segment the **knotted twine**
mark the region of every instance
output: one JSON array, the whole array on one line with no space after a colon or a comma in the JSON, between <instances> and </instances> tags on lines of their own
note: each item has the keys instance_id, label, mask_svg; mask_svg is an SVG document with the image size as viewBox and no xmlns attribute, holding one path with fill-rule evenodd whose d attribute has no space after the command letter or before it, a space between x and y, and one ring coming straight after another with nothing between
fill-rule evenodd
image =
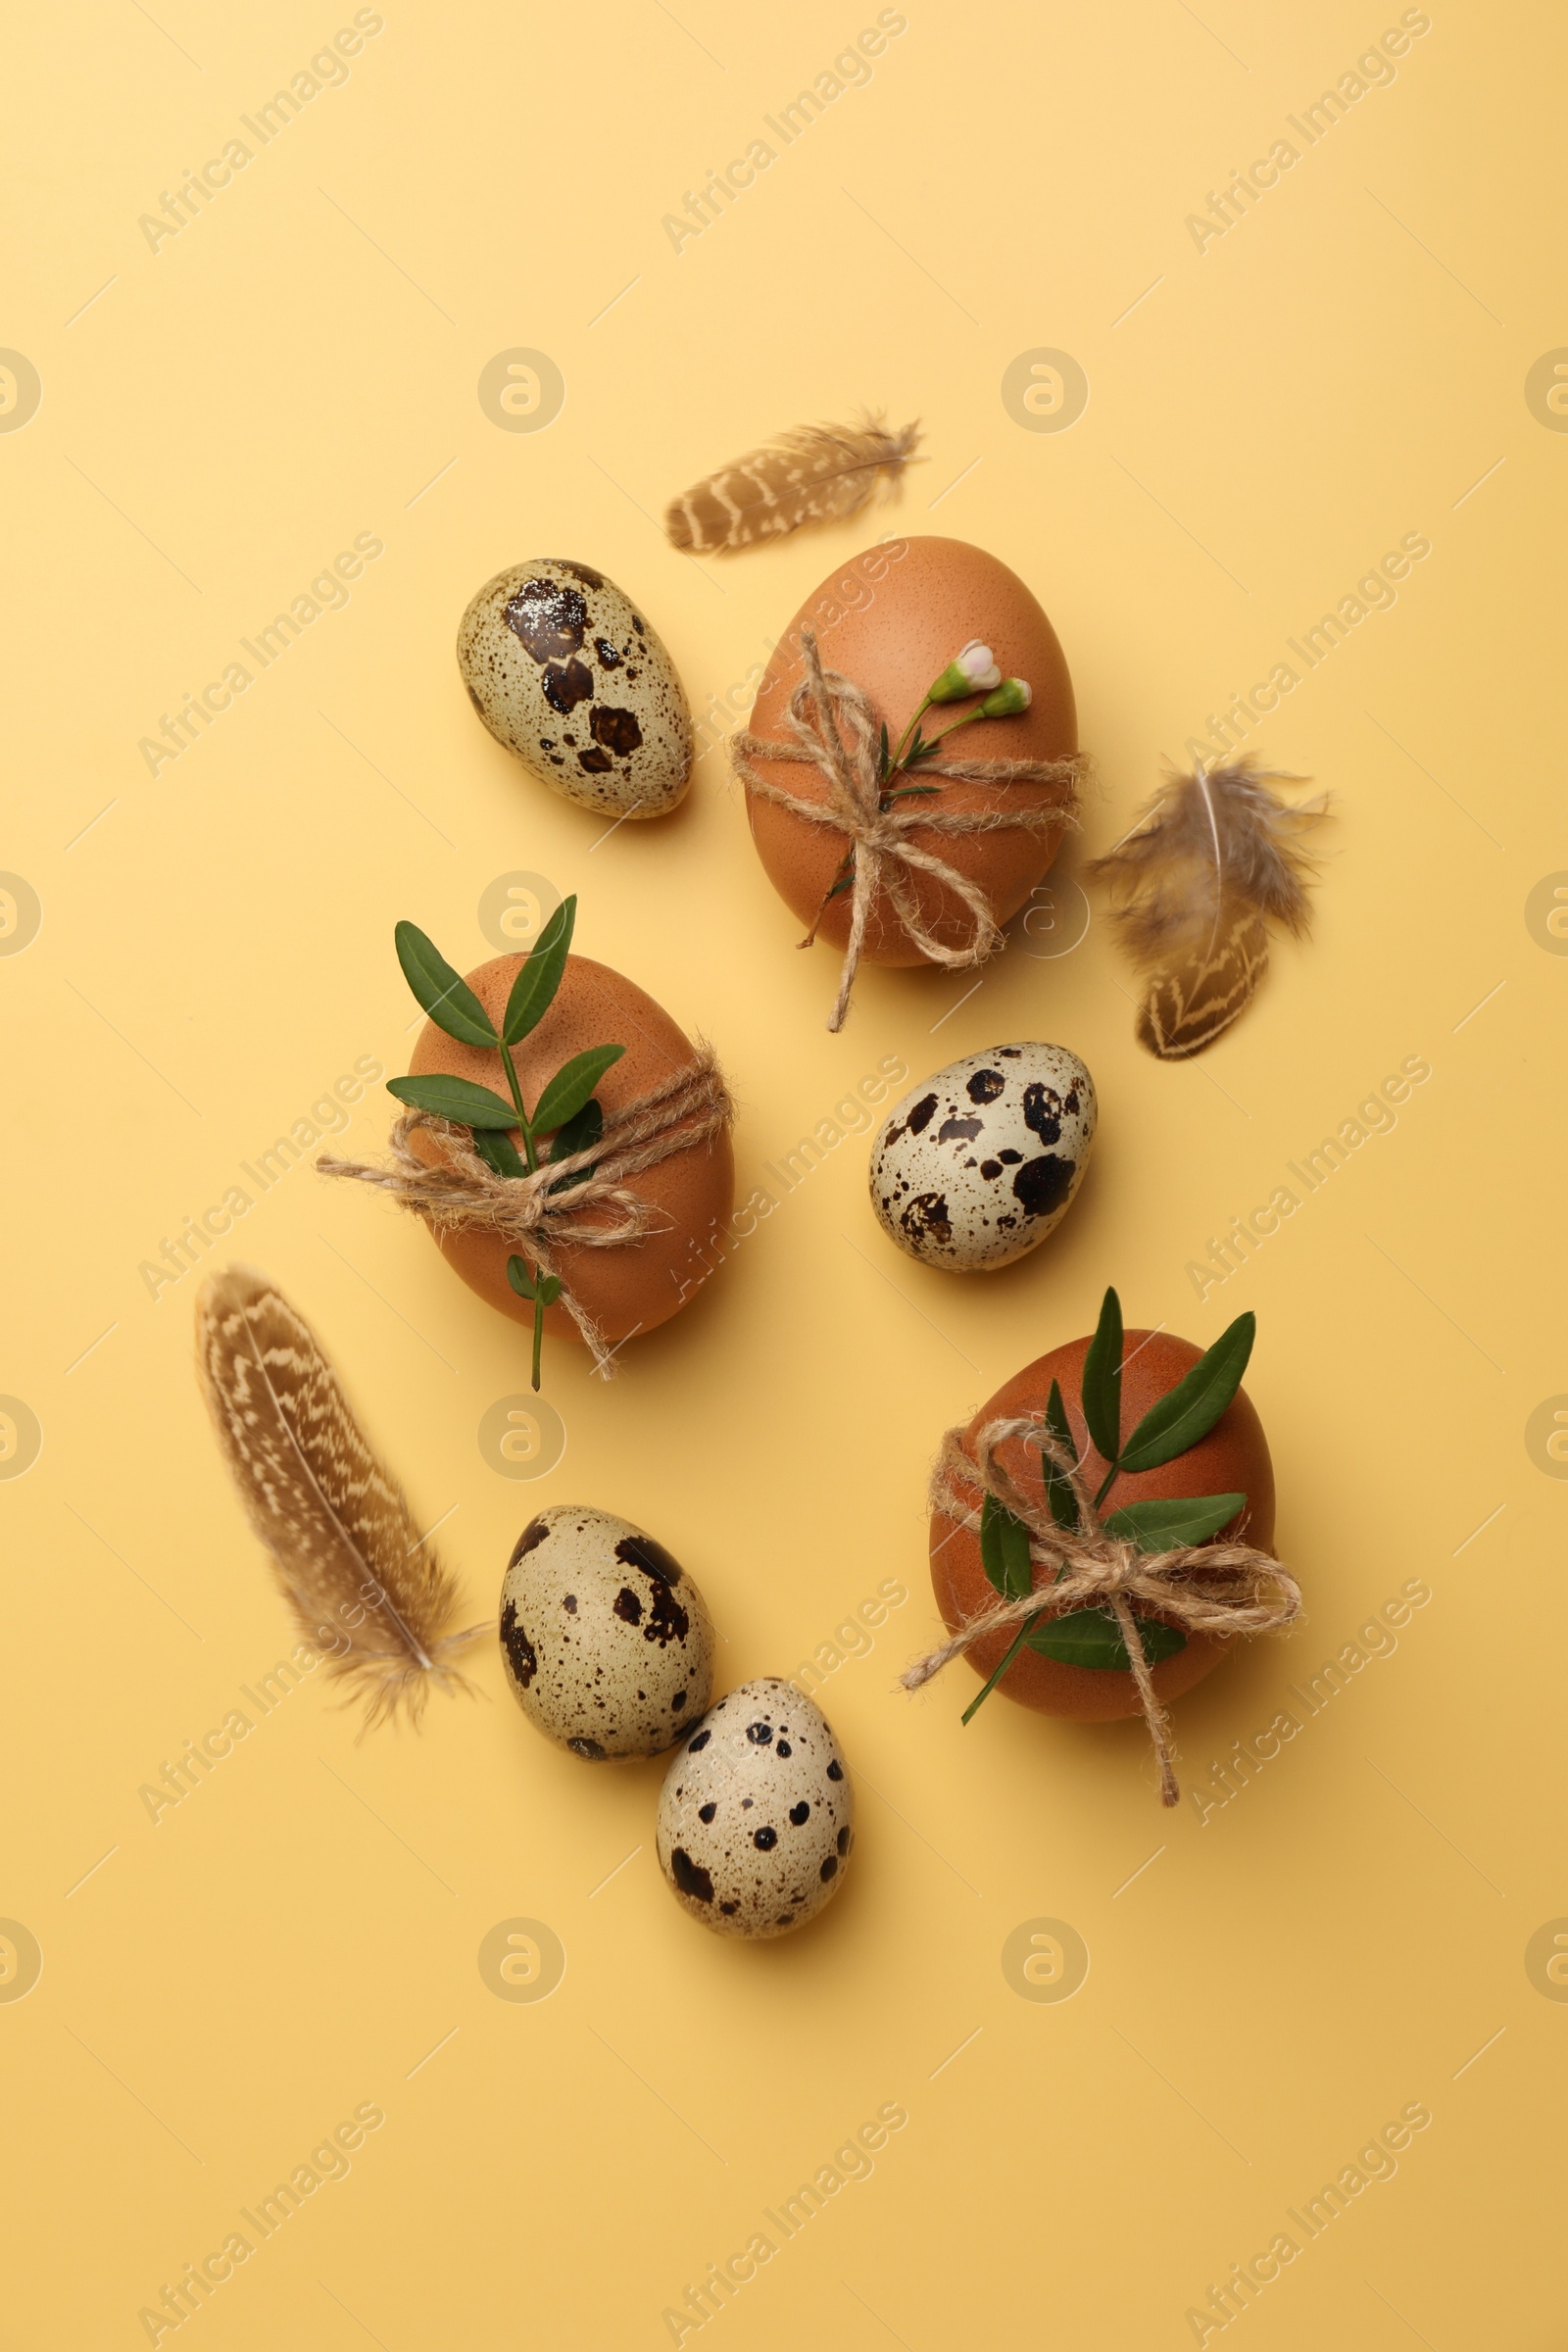
<instances>
[{"instance_id":1,"label":"knotted twine","mask_svg":"<svg viewBox=\"0 0 1568 2352\"><path fill-rule=\"evenodd\" d=\"M803 818L848 837L854 861L851 924L839 991L827 1027L833 1033L842 1028L876 895L884 890L905 933L926 959L955 970L980 964L1004 942L985 892L946 860L914 843L915 832L956 838L1007 828L1041 835L1076 823L1077 788L1088 762L1079 757L1051 760L922 760L913 773L920 778L998 785L1030 784L1059 786L1062 795L1055 807L937 812L925 799L883 808L879 718L870 698L850 678L822 667L814 630L800 631L806 668L791 696L785 719L792 740L782 743L740 729L729 741L734 771L749 790ZM911 875L928 874L958 898L972 926L968 944L953 949L940 941L920 918ZM814 766L828 783L827 800L807 801L760 773L759 760Z\"/></svg>"},{"instance_id":2,"label":"knotted twine","mask_svg":"<svg viewBox=\"0 0 1568 2352\"><path fill-rule=\"evenodd\" d=\"M973 1643L995 1633L1012 1634L1033 1617L1055 1618L1076 1609L1095 1606L1110 1613L1119 1629L1158 1762L1162 1802L1169 1808L1179 1800L1169 1719L1157 1695L1133 1617L1137 1606L1187 1633L1229 1637L1281 1631L1298 1617L1303 1605L1298 1585L1269 1553L1234 1540L1149 1553L1100 1524L1079 1465L1037 1415L991 1420L978 1431L972 1462L956 1429L947 1431L931 1482L930 1506L960 1525L977 1530L981 1518L953 1481L979 1487L1027 1526L1031 1564L1046 1571L1045 1583L1017 1599L1001 1598L900 1677L905 1689L915 1691ZM1078 1529L1058 1528L1045 1500L1030 1500L998 1457L1000 1446L1016 1438L1041 1448L1052 1471L1069 1487L1078 1511Z\"/></svg>"},{"instance_id":3,"label":"knotted twine","mask_svg":"<svg viewBox=\"0 0 1568 2352\"><path fill-rule=\"evenodd\" d=\"M718 1134L733 1118L733 1104L711 1050L703 1045L693 1062L608 1114L599 1141L517 1178L498 1176L474 1150L470 1131L425 1111L413 1110L398 1118L390 1136L391 1164L352 1162L323 1153L315 1162L320 1173L368 1183L428 1219L438 1235L455 1230L489 1233L528 1256L540 1276L556 1274L554 1253L559 1248L613 1249L637 1241L656 1229L660 1213L627 1180ZM606 1378L617 1368L600 1328L564 1282L560 1297ZM447 1164L427 1164L413 1152L409 1138L421 1127L439 1140ZM589 1208L612 1213L591 1220L581 1213ZM582 1180L558 1190L574 1175Z\"/></svg>"}]
</instances>

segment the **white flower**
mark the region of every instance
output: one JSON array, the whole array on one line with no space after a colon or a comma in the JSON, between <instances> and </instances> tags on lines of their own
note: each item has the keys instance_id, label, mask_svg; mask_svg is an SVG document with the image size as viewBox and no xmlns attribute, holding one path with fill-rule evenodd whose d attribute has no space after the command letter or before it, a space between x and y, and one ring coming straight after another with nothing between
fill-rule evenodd
<instances>
[{"instance_id":1,"label":"white flower","mask_svg":"<svg viewBox=\"0 0 1568 2352\"><path fill-rule=\"evenodd\" d=\"M968 643L929 689L926 700L931 706L958 701L977 693L986 693L1002 683L1001 672L990 647L977 640Z\"/></svg>"},{"instance_id":2,"label":"white flower","mask_svg":"<svg viewBox=\"0 0 1568 2352\"><path fill-rule=\"evenodd\" d=\"M970 641L960 652L956 659L957 665L969 680L974 691L985 692L992 690L1001 683L1001 672L990 647L979 641Z\"/></svg>"}]
</instances>

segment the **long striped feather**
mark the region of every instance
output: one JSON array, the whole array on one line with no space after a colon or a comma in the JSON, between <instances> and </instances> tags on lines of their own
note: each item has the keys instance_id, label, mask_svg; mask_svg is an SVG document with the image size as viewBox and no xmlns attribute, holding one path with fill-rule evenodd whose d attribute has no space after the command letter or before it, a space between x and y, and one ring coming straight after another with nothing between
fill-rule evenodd
<instances>
[{"instance_id":1,"label":"long striped feather","mask_svg":"<svg viewBox=\"0 0 1568 2352\"><path fill-rule=\"evenodd\" d=\"M366 1438L311 1327L267 1276L236 1264L210 1276L197 1301L197 1371L221 1450L252 1528L270 1555L275 1577L303 1639L327 1654L327 1671L366 1704L365 1729L403 1710L416 1724L431 1686L467 1690L451 1660L484 1629L448 1632L458 1595L454 1578L416 1532L406 1496Z\"/></svg>"}]
</instances>

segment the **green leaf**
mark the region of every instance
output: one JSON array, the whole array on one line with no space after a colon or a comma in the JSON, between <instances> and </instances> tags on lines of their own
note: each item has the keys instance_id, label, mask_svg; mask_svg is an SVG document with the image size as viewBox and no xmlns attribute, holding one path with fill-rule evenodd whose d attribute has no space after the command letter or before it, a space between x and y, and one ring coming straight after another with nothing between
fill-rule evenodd
<instances>
[{"instance_id":1,"label":"green leaf","mask_svg":"<svg viewBox=\"0 0 1568 2352\"><path fill-rule=\"evenodd\" d=\"M436 1025L459 1041L472 1046L495 1048L498 1036L481 1003L422 931L406 919L395 926L395 944L401 967L416 999Z\"/></svg>"},{"instance_id":2,"label":"green leaf","mask_svg":"<svg viewBox=\"0 0 1568 2352\"><path fill-rule=\"evenodd\" d=\"M1066 1530L1077 1529L1078 1510L1070 1483L1056 1471L1049 1458L1042 1456L1047 1499L1054 1524ZM1045 1416L1048 1430L1072 1459L1076 1460L1076 1448L1068 1423L1058 1382L1053 1379Z\"/></svg>"},{"instance_id":3,"label":"green leaf","mask_svg":"<svg viewBox=\"0 0 1568 2352\"><path fill-rule=\"evenodd\" d=\"M535 1287L535 1297L540 1304L546 1306L554 1303L559 1297L562 1289L561 1277L547 1276L538 1280Z\"/></svg>"},{"instance_id":4,"label":"green leaf","mask_svg":"<svg viewBox=\"0 0 1568 2352\"><path fill-rule=\"evenodd\" d=\"M1097 1670L1129 1670L1131 1661L1115 1617L1096 1607L1065 1614L1029 1634L1026 1645L1042 1654L1063 1662ZM1157 1621L1134 1618L1146 1661L1152 1666L1185 1648L1186 1635Z\"/></svg>"},{"instance_id":5,"label":"green leaf","mask_svg":"<svg viewBox=\"0 0 1568 2352\"><path fill-rule=\"evenodd\" d=\"M1103 1524L1107 1533L1133 1541L1143 1552L1155 1552L1200 1544L1228 1525L1246 1505L1245 1494L1224 1494L1133 1502L1109 1514Z\"/></svg>"},{"instance_id":6,"label":"green leaf","mask_svg":"<svg viewBox=\"0 0 1568 2352\"><path fill-rule=\"evenodd\" d=\"M888 729L885 720L880 727L880 755L879 773L884 782L888 777L890 753Z\"/></svg>"},{"instance_id":7,"label":"green leaf","mask_svg":"<svg viewBox=\"0 0 1568 2352\"><path fill-rule=\"evenodd\" d=\"M1081 1385L1082 1406L1091 1439L1107 1465L1117 1463L1120 1445L1120 1413L1123 1326L1118 1296L1112 1287L1105 1292L1099 1322L1085 1358Z\"/></svg>"},{"instance_id":8,"label":"green leaf","mask_svg":"<svg viewBox=\"0 0 1568 2352\"><path fill-rule=\"evenodd\" d=\"M1161 1465L1191 1448L1208 1434L1235 1397L1255 1339L1255 1316L1249 1310L1234 1321L1181 1382L1153 1404L1135 1429L1122 1455L1119 1467L1126 1472L1142 1471Z\"/></svg>"},{"instance_id":9,"label":"green leaf","mask_svg":"<svg viewBox=\"0 0 1568 2352\"><path fill-rule=\"evenodd\" d=\"M1026 1525L987 1492L982 1504L980 1539L982 1563L989 1580L1004 1599L1019 1599L1032 1590L1033 1577L1029 1533Z\"/></svg>"},{"instance_id":10,"label":"green leaf","mask_svg":"<svg viewBox=\"0 0 1568 2352\"><path fill-rule=\"evenodd\" d=\"M596 1099L590 1099L579 1111L562 1125L554 1137L549 1153L550 1161L558 1161L584 1150L590 1149L600 1141L603 1133L604 1117L602 1106Z\"/></svg>"},{"instance_id":11,"label":"green leaf","mask_svg":"<svg viewBox=\"0 0 1568 2352\"><path fill-rule=\"evenodd\" d=\"M507 1272L509 1284L519 1297L531 1300L535 1299L536 1293L534 1281L526 1262L520 1255L514 1254L509 1256L507 1263Z\"/></svg>"},{"instance_id":12,"label":"green leaf","mask_svg":"<svg viewBox=\"0 0 1568 2352\"><path fill-rule=\"evenodd\" d=\"M592 1149L601 1140L604 1122L602 1107L596 1099L591 1099L580 1111L558 1131L551 1146L549 1159L554 1163L573 1153ZM549 1193L553 1196L568 1190L586 1180L595 1170L591 1165L567 1174L549 1187Z\"/></svg>"},{"instance_id":13,"label":"green leaf","mask_svg":"<svg viewBox=\"0 0 1568 2352\"><path fill-rule=\"evenodd\" d=\"M506 1008L502 1033L508 1045L515 1045L535 1027L555 998L563 976L574 926L577 898L572 894L558 907L515 976Z\"/></svg>"},{"instance_id":14,"label":"green leaf","mask_svg":"<svg viewBox=\"0 0 1568 2352\"><path fill-rule=\"evenodd\" d=\"M823 903L824 906L853 886L855 877L853 870L835 882L825 896Z\"/></svg>"},{"instance_id":15,"label":"green leaf","mask_svg":"<svg viewBox=\"0 0 1568 2352\"><path fill-rule=\"evenodd\" d=\"M500 1176L507 1179L521 1178L525 1173L524 1164L509 1133L481 1130L474 1133L473 1141L478 1155Z\"/></svg>"},{"instance_id":16,"label":"green leaf","mask_svg":"<svg viewBox=\"0 0 1568 2352\"><path fill-rule=\"evenodd\" d=\"M463 1079L443 1074L394 1079L386 1085L398 1100L453 1122L477 1130L508 1130L517 1126L516 1108L489 1090Z\"/></svg>"},{"instance_id":17,"label":"green leaf","mask_svg":"<svg viewBox=\"0 0 1568 2352\"><path fill-rule=\"evenodd\" d=\"M910 785L897 788L883 796L888 807L894 802L906 797L934 797L940 794L942 787L927 785Z\"/></svg>"},{"instance_id":18,"label":"green leaf","mask_svg":"<svg viewBox=\"0 0 1568 2352\"><path fill-rule=\"evenodd\" d=\"M556 1073L542 1093L532 1114L531 1125L538 1134L560 1128L577 1115L593 1095L598 1082L611 1065L623 1054L625 1048L619 1044L591 1049L574 1056Z\"/></svg>"}]
</instances>

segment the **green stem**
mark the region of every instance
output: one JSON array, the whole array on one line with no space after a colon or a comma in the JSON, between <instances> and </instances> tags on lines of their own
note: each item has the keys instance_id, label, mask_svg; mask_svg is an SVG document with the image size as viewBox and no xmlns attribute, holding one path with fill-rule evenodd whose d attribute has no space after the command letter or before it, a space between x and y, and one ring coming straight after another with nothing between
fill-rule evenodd
<instances>
[{"instance_id":1,"label":"green stem","mask_svg":"<svg viewBox=\"0 0 1568 2352\"><path fill-rule=\"evenodd\" d=\"M530 1124L524 1105L519 1084L510 1049L503 1039L500 1043L500 1051L513 1101L517 1113L524 1149L526 1163L529 1172L535 1171L539 1165Z\"/></svg>"},{"instance_id":2,"label":"green stem","mask_svg":"<svg viewBox=\"0 0 1568 2352\"><path fill-rule=\"evenodd\" d=\"M926 710L932 707L928 694L921 703L907 724L895 755L890 762L887 780L891 781L892 777L898 770L902 762L906 749L911 740Z\"/></svg>"},{"instance_id":3,"label":"green stem","mask_svg":"<svg viewBox=\"0 0 1568 2352\"><path fill-rule=\"evenodd\" d=\"M839 868L829 885L807 936L798 944L803 948L813 945L818 926L828 906L844 882L854 874L854 846L846 853Z\"/></svg>"},{"instance_id":4,"label":"green stem","mask_svg":"<svg viewBox=\"0 0 1568 2352\"><path fill-rule=\"evenodd\" d=\"M965 1727L1010 1667L1029 1635L1047 1613L1044 1609L1025 1620L1004 1657L961 1718L961 1724Z\"/></svg>"},{"instance_id":5,"label":"green stem","mask_svg":"<svg viewBox=\"0 0 1568 2352\"><path fill-rule=\"evenodd\" d=\"M978 704L973 710L959 717L931 740L932 749L954 732L982 714Z\"/></svg>"},{"instance_id":6,"label":"green stem","mask_svg":"<svg viewBox=\"0 0 1568 2352\"><path fill-rule=\"evenodd\" d=\"M887 787L902 770L906 754L918 728L919 722L928 709L934 707L928 695L910 720L889 764L887 775L883 783L883 801L886 806ZM932 750L954 732L981 714L979 705L956 720L931 740L926 749Z\"/></svg>"},{"instance_id":7,"label":"green stem","mask_svg":"<svg viewBox=\"0 0 1568 2352\"><path fill-rule=\"evenodd\" d=\"M519 1083L509 1046L504 1039L500 1041L500 1051L512 1098L517 1113L527 1167L530 1173L536 1171L539 1164L531 1126L524 1105ZM532 1367L532 1389L537 1394L540 1389L545 1307L536 1295L534 1302ZM534 1280L539 1280L536 1266Z\"/></svg>"},{"instance_id":8,"label":"green stem","mask_svg":"<svg viewBox=\"0 0 1568 2352\"><path fill-rule=\"evenodd\" d=\"M1119 1462L1112 1462L1106 1476L1094 1499L1094 1506L1097 1512L1101 1504L1105 1498L1119 1474Z\"/></svg>"}]
</instances>

